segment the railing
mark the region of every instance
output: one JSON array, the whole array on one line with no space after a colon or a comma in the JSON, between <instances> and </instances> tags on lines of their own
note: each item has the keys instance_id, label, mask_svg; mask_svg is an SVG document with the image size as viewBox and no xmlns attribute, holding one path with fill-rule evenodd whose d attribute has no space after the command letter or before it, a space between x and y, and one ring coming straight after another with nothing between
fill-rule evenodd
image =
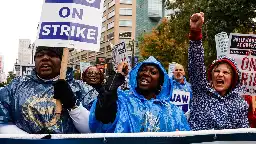
<instances>
[{"instance_id":1,"label":"railing","mask_svg":"<svg viewBox=\"0 0 256 144\"><path fill-rule=\"evenodd\" d=\"M256 143L256 129L235 129L231 130L216 130L198 131L182 132L184 131L170 132L146 133L109 133L101 134L103 133L91 134L55 134L51 135L51 139L40 139L45 136L45 134L39 135L14 135L4 134L0 135L0 143L3 144L46 144L60 144L58 143L65 144L163 144L186 143L184 144L191 143L196 143L209 142L206 144L219 143L217 144L228 143L236 143L236 144L240 143L247 144Z\"/></svg>"}]
</instances>

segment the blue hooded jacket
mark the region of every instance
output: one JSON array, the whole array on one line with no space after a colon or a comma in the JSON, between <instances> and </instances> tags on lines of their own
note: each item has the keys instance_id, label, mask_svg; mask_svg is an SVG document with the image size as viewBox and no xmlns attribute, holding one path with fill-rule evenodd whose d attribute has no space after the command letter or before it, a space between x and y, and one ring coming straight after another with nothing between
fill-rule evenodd
<instances>
[{"instance_id":1,"label":"blue hooded jacket","mask_svg":"<svg viewBox=\"0 0 256 144\"><path fill-rule=\"evenodd\" d=\"M129 76L129 80L130 90L124 91L118 89L117 112L115 121L113 123L105 124L101 122L96 120L95 113L96 101L91 109L89 124L91 132L106 133L104 132L113 133L111 132L118 133L147 132L169 132L178 130L183 131L190 130L187 120L182 111L177 107L170 102L169 98L169 78L165 70L160 63L154 57L150 57L143 62L138 64L130 71ZM149 100L145 99L143 95L138 94L136 90L137 84L137 79L138 71L142 64L149 63L157 64L164 73L164 82L162 86L161 92L156 96L156 99L151 99Z\"/></svg>"},{"instance_id":2,"label":"blue hooded jacket","mask_svg":"<svg viewBox=\"0 0 256 144\"><path fill-rule=\"evenodd\" d=\"M187 82L185 76L184 79L184 83L181 83L175 80L173 76L171 77L170 78L170 87L171 85L170 92L170 97L171 95L170 101L177 106L182 109L184 113L188 112L190 109L190 104L192 97L192 93L191 84Z\"/></svg>"},{"instance_id":3,"label":"blue hooded jacket","mask_svg":"<svg viewBox=\"0 0 256 144\"><path fill-rule=\"evenodd\" d=\"M52 133L78 133L78 132L73 124L72 119L70 118L67 110L63 109L60 117L54 114L56 107L56 99L53 98L54 91L53 84L54 80L43 80L38 78L34 70L31 75L20 77L16 77L9 85L4 88L0 90L0 124L8 124L8 122L15 124L19 128L30 134L36 133L45 128ZM82 81L77 81L73 79L72 69L68 69L66 79L75 95L78 101L82 103L85 107L88 103L82 100L87 92Z\"/></svg>"}]
</instances>

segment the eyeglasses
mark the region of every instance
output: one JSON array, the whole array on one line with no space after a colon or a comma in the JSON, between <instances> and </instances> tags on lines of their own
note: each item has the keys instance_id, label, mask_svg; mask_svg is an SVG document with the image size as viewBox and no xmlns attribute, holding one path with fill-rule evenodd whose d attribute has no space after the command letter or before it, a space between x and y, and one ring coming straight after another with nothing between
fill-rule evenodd
<instances>
[{"instance_id":1,"label":"eyeglasses","mask_svg":"<svg viewBox=\"0 0 256 144\"><path fill-rule=\"evenodd\" d=\"M89 76L100 75L100 72L98 72L90 71L86 73L86 76L91 77Z\"/></svg>"}]
</instances>

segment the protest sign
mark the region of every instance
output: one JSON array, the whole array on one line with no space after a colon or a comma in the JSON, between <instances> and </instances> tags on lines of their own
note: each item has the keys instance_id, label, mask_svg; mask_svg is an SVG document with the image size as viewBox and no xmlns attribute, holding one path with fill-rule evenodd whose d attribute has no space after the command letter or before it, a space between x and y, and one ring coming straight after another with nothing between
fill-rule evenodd
<instances>
[{"instance_id":1,"label":"protest sign","mask_svg":"<svg viewBox=\"0 0 256 144\"><path fill-rule=\"evenodd\" d=\"M41 18L39 25L37 38L36 43L37 47L38 46L65 47L70 48L82 49L87 50L98 51L100 47L100 40L102 20L102 16L103 0L45 0L42 11Z\"/></svg>"},{"instance_id":2,"label":"protest sign","mask_svg":"<svg viewBox=\"0 0 256 144\"><path fill-rule=\"evenodd\" d=\"M126 46L124 42L122 42L114 46L113 50L112 51L112 55L114 67L114 69L115 71L117 67L120 62L124 62L124 61L128 63L129 67L129 69L131 68L131 64L127 54Z\"/></svg>"},{"instance_id":3,"label":"protest sign","mask_svg":"<svg viewBox=\"0 0 256 144\"><path fill-rule=\"evenodd\" d=\"M222 56L226 56L228 53L228 45L229 41L227 33L223 32L216 34L215 37L216 46L217 56L218 58Z\"/></svg>"},{"instance_id":4,"label":"protest sign","mask_svg":"<svg viewBox=\"0 0 256 144\"><path fill-rule=\"evenodd\" d=\"M173 72L175 68L176 63L174 62L170 63L169 62L168 73L169 77L172 77L173 73Z\"/></svg>"},{"instance_id":5,"label":"protest sign","mask_svg":"<svg viewBox=\"0 0 256 144\"><path fill-rule=\"evenodd\" d=\"M189 111L190 97L190 92L186 92L178 89L174 89L172 93L172 95L171 100L170 98L171 103L175 104L177 106L186 113L187 112Z\"/></svg>"},{"instance_id":6,"label":"protest sign","mask_svg":"<svg viewBox=\"0 0 256 144\"><path fill-rule=\"evenodd\" d=\"M231 33L230 36L230 43L229 41L230 48L229 55L233 58L234 58L241 72L241 84L244 89L241 93L243 95L248 95L255 96L256 94L256 35L250 34L239 34Z\"/></svg>"},{"instance_id":7,"label":"protest sign","mask_svg":"<svg viewBox=\"0 0 256 144\"><path fill-rule=\"evenodd\" d=\"M31 73L35 66L23 65L21 67L21 75L23 76L27 75L31 75Z\"/></svg>"}]
</instances>

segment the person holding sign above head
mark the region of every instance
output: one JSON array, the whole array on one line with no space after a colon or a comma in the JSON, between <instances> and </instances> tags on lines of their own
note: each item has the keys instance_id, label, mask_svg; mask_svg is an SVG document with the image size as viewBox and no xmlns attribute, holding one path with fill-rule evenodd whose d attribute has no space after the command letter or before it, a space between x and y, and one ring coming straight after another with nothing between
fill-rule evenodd
<instances>
[{"instance_id":1,"label":"person holding sign above head","mask_svg":"<svg viewBox=\"0 0 256 144\"><path fill-rule=\"evenodd\" d=\"M71 117L77 118L77 111L82 111L84 115L79 116L84 118L85 129L81 130L81 132L90 132L88 125L89 112L78 103L83 100L81 100L87 92L82 82L74 80L73 77L72 69L67 69L66 80L59 80L63 49L62 47L52 47L38 46L35 55L35 68L30 75L15 78L11 83L4 88L0 90L0 117L1 115L0 124L0 133L9 134L48 134L71 133L79 133L80 129L75 127ZM57 114L57 99L62 103L62 111Z\"/></svg>"},{"instance_id":2,"label":"person holding sign above head","mask_svg":"<svg viewBox=\"0 0 256 144\"><path fill-rule=\"evenodd\" d=\"M94 101L97 97L98 96L98 92L102 86L104 79L104 75L101 71L100 69L99 69L95 66L89 66L82 74L82 78L84 83L85 81L85 87L89 90L87 90L88 92L83 100L86 104L87 102L86 109L90 110L91 107Z\"/></svg>"},{"instance_id":3,"label":"person holding sign above head","mask_svg":"<svg viewBox=\"0 0 256 144\"><path fill-rule=\"evenodd\" d=\"M118 88L125 81L125 77L128 73L128 64L124 62L120 63L117 68L117 73L108 79L105 85L100 89L97 101L95 101L91 109L89 123L91 132L104 133L121 133L144 132L169 132L178 130L183 131L190 130L188 123L184 114L179 108L170 102L169 98L169 77L160 62L151 56L146 60L136 65L129 73L129 80L130 90L126 90L124 91Z\"/></svg>"},{"instance_id":4,"label":"person holding sign above head","mask_svg":"<svg viewBox=\"0 0 256 144\"><path fill-rule=\"evenodd\" d=\"M176 63L175 66L172 77L170 77L170 94L171 98L170 101L174 104L181 108L187 117L188 119L189 115L189 108L190 102L192 98L192 92L190 83L187 82L185 76L185 72L184 67L180 64Z\"/></svg>"},{"instance_id":5,"label":"person holding sign above head","mask_svg":"<svg viewBox=\"0 0 256 144\"><path fill-rule=\"evenodd\" d=\"M248 128L249 126L247 115L248 111L248 106L244 99L237 92L239 88L240 78L240 73L237 67L235 62L230 58L225 57L221 57L213 62L209 68L207 73L208 77L208 82L206 79L206 71L204 63L204 50L202 44L202 27L204 20L204 13L196 13L191 16L190 21L190 37L189 58L189 73L193 94L191 105L191 109L189 121L190 126L192 130L207 130L214 129L218 130L223 129L227 129Z\"/></svg>"}]
</instances>

